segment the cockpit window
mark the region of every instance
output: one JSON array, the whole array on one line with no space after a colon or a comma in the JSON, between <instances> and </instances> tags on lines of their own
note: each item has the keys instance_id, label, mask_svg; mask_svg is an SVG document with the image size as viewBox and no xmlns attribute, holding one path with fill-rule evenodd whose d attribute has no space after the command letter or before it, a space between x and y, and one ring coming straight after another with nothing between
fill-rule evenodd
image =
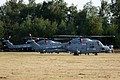
<instances>
[{"instance_id":1,"label":"cockpit window","mask_svg":"<svg viewBox=\"0 0 120 80\"><path fill-rule=\"evenodd\" d=\"M99 41L97 42L98 46L105 46Z\"/></svg>"},{"instance_id":2,"label":"cockpit window","mask_svg":"<svg viewBox=\"0 0 120 80\"><path fill-rule=\"evenodd\" d=\"M32 42L26 42L26 44L30 44Z\"/></svg>"}]
</instances>

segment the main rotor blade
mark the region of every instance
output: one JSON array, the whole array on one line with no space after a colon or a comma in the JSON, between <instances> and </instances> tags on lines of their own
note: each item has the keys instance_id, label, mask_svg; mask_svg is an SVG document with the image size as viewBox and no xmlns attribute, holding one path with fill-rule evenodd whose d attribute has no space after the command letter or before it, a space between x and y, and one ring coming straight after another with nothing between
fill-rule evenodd
<instances>
[{"instance_id":1,"label":"main rotor blade","mask_svg":"<svg viewBox=\"0 0 120 80\"><path fill-rule=\"evenodd\" d=\"M59 38L95 38L96 37L97 38L102 37L100 38L105 37L116 37L114 35L110 35L102 36L95 36L97 35L93 36L95 35L91 36L85 36L73 35L55 35L52 37L56 38L54 37Z\"/></svg>"}]
</instances>

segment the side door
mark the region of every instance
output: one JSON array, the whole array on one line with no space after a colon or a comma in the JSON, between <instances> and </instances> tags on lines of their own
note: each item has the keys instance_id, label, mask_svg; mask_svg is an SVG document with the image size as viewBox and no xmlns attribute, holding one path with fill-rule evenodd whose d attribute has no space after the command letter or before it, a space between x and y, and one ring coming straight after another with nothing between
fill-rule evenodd
<instances>
[{"instance_id":1,"label":"side door","mask_svg":"<svg viewBox=\"0 0 120 80\"><path fill-rule=\"evenodd\" d=\"M87 50L88 54L90 52L97 52L97 47L95 42L88 42L87 45Z\"/></svg>"},{"instance_id":2,"label":"side door","mask_svg":"<svg viewBox=\"0 0 120 80\"><path fill-rule=\"evenodd\" d=\"M87 44L85 43L81 43L81 53L87 53L86 47L87 49Z\"/></svg>"}]
</instances>

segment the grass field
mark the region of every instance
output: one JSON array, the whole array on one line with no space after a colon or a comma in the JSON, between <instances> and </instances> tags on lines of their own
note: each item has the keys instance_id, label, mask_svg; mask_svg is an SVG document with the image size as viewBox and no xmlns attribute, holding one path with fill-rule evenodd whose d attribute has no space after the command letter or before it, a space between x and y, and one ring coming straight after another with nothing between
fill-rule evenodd
<instances>
[{"instance_id":1,"label":"grass field","mask_svg":"<svg viewBox=\"0 0 120 80\"><path fill-rule=\"evenodd\" d=\"M26 53L28 52L0 52L0 80L120 80L120 54L99 54L98 56L94 56L93 54L88 55L74 56L71 54L62 54L64 53L58 54L41 54L34 52Z\"/></svg>"}]
</instances>

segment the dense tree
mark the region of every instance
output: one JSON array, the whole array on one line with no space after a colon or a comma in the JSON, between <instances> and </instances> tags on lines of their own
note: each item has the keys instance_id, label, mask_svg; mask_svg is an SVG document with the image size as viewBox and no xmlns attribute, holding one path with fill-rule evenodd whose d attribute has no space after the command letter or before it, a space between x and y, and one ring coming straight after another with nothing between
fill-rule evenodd
<instances>
[{"instance_id":1,"label":"dense tree","mask_svg":"<svg viewBox=\"0 0 120 80\"><path fill-rule=\"evenodd\" d=\"M109 3L105 0L101 0L101 6L99 11L99 15L102 19L102 20L103 34L104 34L108 35L109 33L108 29L109 30L111 30L107 28L110 28L111 25L110 22L111 15L110 10L110 4L107 4Z\"/></svg>"},{"instance_id":2,"label":"dense tree","mask_svg":"<svg viewBox=\"0 0 120 80\"><path fill-rule=\"evenodd\" d=\"M98 35L102 34L102 22L101 18L97 16L98 14L98 9L94 6L92 6L92 2L88 2L84 7L84 9L78 13L76 20L77 21L75 21L78 28L77 32L79 32L76 34L90 35Z\"/></svg>"},{"instance_id":3,"label":"dense tree","mask_svg":"<svg viewBox=\"0 0 120 80\"><path fill-rule=\"evenodd\" d=\"M78 35L86 35L86 31L88 31L86 27L88 26L88 23L87 14L85 10L83 10L79 12L78 13L75 18L75 23L77 30L76 30Z\"/></svg>"},{"instance_id":4,"label":"dense tree","mask_svg":"<svg viewBox=\"0 0 120 80\"><path fill-rule=\"evenodd\" d=\"M87 30L88 33L86 34L90 35L88 34L93 35L101 35L103 30L102 27L102 19L98 17L94 16L91 16L88 21L88 32Z\"/></svg>"},{"instance_id":5,"label":"dense tree","mask_svg":"<svg viewBox=\"0 0 120 80\"><path fill-rule=\"evenodd\" d=\"M1 20L0 22L0 38L2 38L4 34L4 27L3 29L4 24Z\"/></svg>"},{"instance_id":6,"label":"dense tree","mask_svg":"<svg viewBox=\"0 0 120 80\"><path fill-rule=\"evenodd\" d=\"M120 0L110 0L112 1L111 8L112 16L112 20L111 18L112 24L114 24L115 25L117 29L115 35L116 35L115 42L117 43L116 46L119 47L120 47Z\"/></svg>"},{"instance_id":7,"label":"dense tree","mask_svg":"<svg viewBox=\"0 0 120 80\"><path fill-rule=\"evenodd\" d=\"M51 37L52 35L59 34L64 34L91 35L115 35L116 37L115 42L117 42L117 47L120 47L119 45L120 45L120 21L120 1L118 0L111 0L112 2L112 4L107 4L109 3L105 0L101 0L101 5L100 7L96 7L92 5L92 2L88 2L84 7L83 9L78 11L76 6L73 4L69 6L67 4L64 0L46 0L42 2L44 3L35 3L35 0L28 0L29 2L28 4L24 4L23 0L9 0L2 6L0 6L0 38L11 35L12 37L11 41L17 44L23 42L24 38L30 34L30 32L33 36L40 37Z\"/></svg>"}]
</instances>

